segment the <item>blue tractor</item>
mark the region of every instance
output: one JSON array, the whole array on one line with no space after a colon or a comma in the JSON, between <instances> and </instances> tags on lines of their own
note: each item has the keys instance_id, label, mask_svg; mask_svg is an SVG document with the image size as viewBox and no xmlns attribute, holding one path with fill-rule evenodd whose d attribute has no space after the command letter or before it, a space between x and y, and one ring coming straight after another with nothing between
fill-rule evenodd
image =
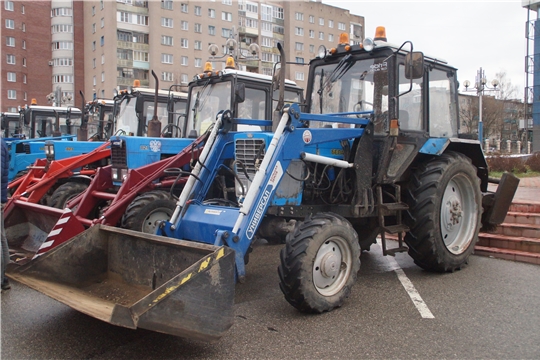
<instances>
[{"instance_id":1,"label":"blue tractor","mask_svg":"<svg viewBox=\"0 0 540 360\"><path fill-rule=\"evenodd\" d=\"M45 158L45 141L50 140L68 141L76 139L77 131L81 124L82 118L82 113L78 108L30 105L21 110L18 124L13 116L3 119L4 131L8 131L10 137L7 142L10 154L10 164L8 178L11 181L25 173L25 170L34 163L36 159Z\"/></svg>"},{"instance_id":2,"label":"blue tractor","mask_svg":"<svg viewBox=\"0 0 540 360\"><path fill-rule=\"evenodd\" d=\"M82 312L119 326L148 329L191 338L210 340L219 338L231 327L234 317L234 282L246 280L246 266L251 248L265 224L284 221L294 224L281 251L279 268L280 288L291 305L303 312L322 313L343 305L357 279L361 249L367 250L380 235L384 256L407 251L417 265L432 272L452 272L465 266L474 248L481 226L490 227L503 221L519 181L511 175L503 176L495 193L488 191L488 169L480 142L460 137L459 129L456 69L439 59L414 51L410 40L399 46L388 43L380 28L376 37L351 46L347 34L340 35L340 43L329 52L322 47L317 58L311 60L305 102L286 106L281 91L273 121L242 118L239 112L221 107L204 147L183 189L171 218L157 225L157 236L103 226L94 226L34 261L13 271L10 276ZM398 234L397 246L388 248L385 239L385 233ZM127 289L117 302L106 296L117 289ZM285 55L282 51L281 69L286 70ZM284 90L284 77L280 76L280 91Z\"/></svg>"}]
</instances>

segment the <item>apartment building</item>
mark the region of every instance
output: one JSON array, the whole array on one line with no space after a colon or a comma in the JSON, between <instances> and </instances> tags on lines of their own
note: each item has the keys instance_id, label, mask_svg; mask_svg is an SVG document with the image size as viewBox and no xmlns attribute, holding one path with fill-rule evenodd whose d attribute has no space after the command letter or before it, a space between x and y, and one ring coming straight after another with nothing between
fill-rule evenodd
<instances>
[{"instance_id":1,"label":"apartment building","mask_svg":"<svg viewBox=\"0 0 540 360\"><path fill-rule=\"evenodd\" d=\"M42 104L48 103L47 96L55 92L55 103L79 106L79 91L83 91L87 100L93 97L112 98L114 89L125 89L138 79L143 87L155 87L153 71L159 80L159 88L167 89L174 84L188 84L195 75L202 72L205 62L211 61L216 69L224 68L227 53L234 54L239 69L271 75L274 65L281 60L276 44L281 41L288 61L308 64L322 43L329 49L337 44L340 32L348 32L352 42L360 42L364 37L364 18L343 9L314 1L276 1L216 0L199 1L179 0L155 0L151 1L131 0L53 0L49 1L3 1L2 16L4 20L2 52L4 56L2 70L2 111L11 111L35 98ZM307 81L307 66L291 64L287 66L286 76L304 87ZM210 55L209 49L212 44L215 55ZM257 58L252 56L253 49L257 50ZM62 94L56 94L59 87Z\"/></svg>"},{"instance_id":2,"label":"apartment building","mask_svg":"<svg viewBox=\"0 0 540 360\"><path fill-rule=\"evenodd\" d=\"M74 105L75 91L83 88L84 76L83 69L84 59L82 51L84 44L82 2L68 0L56 1L3 1L1 12L2 16L2 82L1 111L16 111L18 107L30 103L34 98L39 104ZM50 94L55 94L54 100Z\"/></svg>"},{"instance_id":3,"label":"apartment building","mask_svg":"<svg viewBox=\"0 0 540 360\"><path fill-rule=\"evenodd\" d=\"M336 46L340 32L349 32L352 41L359 42L364 38L364 19L345 10L316 1L266 1L226 0L204 1L172 0L150 1L118 0L114 1L84 1L85 57L85 92L94 94L98 97L111 97L115 88L125 88L133 84L134 79L140 80L141 86L155 87L152 71L157 75L160 89L167 89L174 84L186 84L197 74L202 72L205 62L211 60L215 69L224 68L225 54L233 51L240 69L271 75L274 63L281 61L276 45L279 40L284 45L288 61L298 61L306 64L315 56L319 45ZM297 81L300 86L305 86L307 78L307 66L289 65L287 73L288 77ZM217 52L212 58L208 49L213 43ZM254 47L259 49L257 59L253 58L251 51ZM236 46L232 51L226 44L230 38Z\"/></svg>"}]
</instances>

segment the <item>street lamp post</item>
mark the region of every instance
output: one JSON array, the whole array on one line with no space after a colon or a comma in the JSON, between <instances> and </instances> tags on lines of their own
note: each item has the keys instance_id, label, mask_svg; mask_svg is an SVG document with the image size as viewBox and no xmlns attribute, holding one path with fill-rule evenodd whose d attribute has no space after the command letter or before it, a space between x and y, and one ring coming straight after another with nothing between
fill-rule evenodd
<instances>
[{"instance_id":1,"label":"street lamp post","mask_svg":"<svg viewBox=\"0 0 540 360\"><path fill-rule=\"evenodd\" d=\"M478 139L483 147L483 123L482 112L483 110L482 99L484 91L500 91L496 88L499 84L497 79L493 79L491 83L492 87L487 86L487 80L486 80L484 71L481 67L477 72L476 81L474 87L470 90L467 89L472 85L469 80L464 80L465 91L476 91L477 95L479 99L479 110L478 133Z\"/></svg>"},{"instance_id":2,"label":"street lamp post","mask_svg":"<svg viewBox=\"0 0 540 360\"><path fill-rule=\"evenodd\" d=\"M259 57L260 48L258 44L252 42L247 49L242 49L238 40L239 36L234 26L230 29L230 34L225 44L225 52L222 56L218 56L219 48L216 44L211 44L208 49L212 61L216 59L220 59L226 57L232 56L234 60L237 65L239 60L260 60Z\"/></svg>"}]
</instances>

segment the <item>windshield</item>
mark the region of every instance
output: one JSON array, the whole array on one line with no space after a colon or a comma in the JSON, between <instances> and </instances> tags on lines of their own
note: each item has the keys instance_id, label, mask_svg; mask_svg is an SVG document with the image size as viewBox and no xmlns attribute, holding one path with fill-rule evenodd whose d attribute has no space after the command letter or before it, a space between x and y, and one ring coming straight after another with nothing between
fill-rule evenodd
<instances>
[{"instance_id":1,"label":"windshield","mask_svg":"<svg viewBox=\"0 0 540 360\"><path fill-rule=\"evenodd\" d=\"M203 134L215 120L217 113L222 110L235 110L231 108L231 81L225 81L213 84L209 83L192 87L190 90L192 94L188 111L187 134L196 129L198 135Z\"/></svg>"},{"instance_id":2,"label":"windshield","mask_svg":"<svg viewBox=\"0 0 540 360\"><path fill-rule=\"evenodd\" d=\"M388 62L382 58L373 58L361 60L356 60L351 57L345 57L338 63L328 64L320 66L315 69L314 76L313 90L311 96L310 112L316 114L322 114L363 111L373 111L376 132L383 133L387 125L388 95ZM319 127L326 124L312 123L310 127ZM335 128L341 124L333 124Z\"/></svg>"},{"instance_id":3,"label":"windshield","mask_svg":"<svg viewBox=\"0 0 540 360\"><path fill-rule=\"evenodd\" d=\"M138 122L135 110L136 98L131 97L124 98L119 107L118 116L116 120L116 125L115 134L129 134L136 135L137 131Z\"/></svg>"},{"instance_id":4,"label":"windshield","mask_svg":"<svg viewBox=\"0 0 540 360\"><path fill-rule=\"evenodd\" d=\"M56 119L56 114L48 115L38 114L34 114L35 130L34 137L43 137L52 136L55 129ZM78 113L78 115L71 114L69 123L70 125L68 132L67 114L59 114L59 118L60 130L61 134L77 134L77 131L81 124L81 117Z\"/></svg>"},{"instance_id":5,"label":"windshield","mask_svg":"<svg viewBox=\"0 0 540 360\"><path fill-rule=\"evenodd\" d=\"M88 131L88 135L91 136L95 134L98 134L100 138L104 139L109 138L111 134L109 132L110 124L113 120L113 110L109 107L100 106L98 107L93 106L89 110L89 120L87 125Z\"/></svg>"}]
</instances>

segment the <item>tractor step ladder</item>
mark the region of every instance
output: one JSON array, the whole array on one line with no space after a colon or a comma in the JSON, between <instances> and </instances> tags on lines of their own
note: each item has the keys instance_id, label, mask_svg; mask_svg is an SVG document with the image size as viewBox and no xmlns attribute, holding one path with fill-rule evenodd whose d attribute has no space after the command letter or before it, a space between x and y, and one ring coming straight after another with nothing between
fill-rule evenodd
<instances>
[{"instance_id":1,"label":"tractor step ladder","mask_svg":"<svg viewBox=\"0 0 540 360\"><path fill-rule=\"evenodd\" d=\"M381 186L377 186L377 211L379 220L379 224L383 254L393 256L399 252L404 252L408 251L408 247L403 244L403 233L409 231L409 227L402 223L402 211L409 208L407 204L401 201L401 187L398 185L393 185L395 189L394 202L392 203L383 203L383 194ZM398 247L390 249L387 248L385 233L395 234L398 234ZM385 225L385 216L395 216L396 220L396 225Z\"/></svg>"}]
</instances>

